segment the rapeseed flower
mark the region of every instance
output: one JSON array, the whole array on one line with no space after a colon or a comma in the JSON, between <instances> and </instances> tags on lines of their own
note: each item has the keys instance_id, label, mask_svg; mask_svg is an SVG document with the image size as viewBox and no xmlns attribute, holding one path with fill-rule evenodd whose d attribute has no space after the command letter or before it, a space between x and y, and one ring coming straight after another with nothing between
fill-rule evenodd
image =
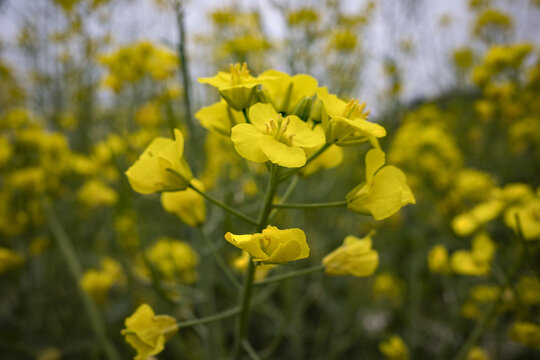
<instances>
[{"instance_id":1,"label":"rapeseed flower","mask_svg":"<svg viewBox=\"0 0 540 360\"><path fill-rule=\"evenodd\" d=\"M366 181L357 186L347 194L346 199L350 210L364 214L370 214L377 220L382 220L394 214L402 207L410 203L415 204L415 199L406 181L406 177L400 169L391 165L384 166L385 162L385 155L383 151L379 149L372 149L367 154L365 158L366 166Z\"/></svg>"},{"instance_id":2,"label":"rapeseed flower","mask_svg":"<svg viewBox=\"0 0 540 360\"><path fill-rule=\"evenodd\" d=\"M133 360L146 360L152 356L161 352L164 348L166 341L170 339L178 330L177 322L173 317L166 315L156 315L151 307L146 304L142 304L130 317L126 318L125 323L126 328L121 331L126 340L137 352Z\"/></svg>"},{"instance_id":3,"label":"rapeseed flower","mask_svg":"<svg viewBox=\"0 0 540 360\"><path fill-rule=\"evenodd\" d=\"M231 137L237 151L242 157L255 162L264 162L269 161L284 167L302 167L306 162L306 153L304 148L312 148L324 144L324 135L316 129L312 129L309 125L293 115L284 118L269 104L258 103L249 108L249 117L252 124L239 124L232 128Z\"/></svg>"},{"instance_id":4,"label":"rapeseed flower","mask_svg":"<svg viewBox=\"0 0 540 360\"><path fill-rule=\"evenodd\" d=\"M187 225L194 227L198 226L204 223L206 219L206 208L204 199L201 195L191 188L187 188L187 189L175 192L164 192L161 196L161 202L163 207L166 211L174 214ZM204 186L198 179L192 179L191 182L199 189L204 191Z\"/></svg>"},{"instance_id":5,"label":"rapeseed flower","mask_svg":"<svg viewBox=\"0 0 540 360\"><path fill-rule=\"evenodd\" d=\"M219 71L216 76L209 78L200 78L197 80L201 83L205 83L217 88L221 96L234 110L241 111L248 108L255 103L256 99L255 95L257 86L261 84L261 79L250 75L246 63L238 64L232 65L231 63L229 72L225 72Z\"/></svg>"},{"instance_id":6,"label":"rapeseed flower","mask_svg":"<svg viewBox=\"0 0 540 360\"><path fill-rule=\"evenodd\" d=\"M230 136L231 128L237 124L246 122L242 113L231 108L225 100L221 99L220 101L209 106L201 108L195 115L203 127L212 132L216 132L226 136Z\"/></svg>"},{"instance_id":7,"label":"rapeseed flower","mask_svg":"<svg viewBox=\"0 0 540 360\"><path fill-rule=\"evenodd\" d=\"M325 272L330 275L351 275L359 277L369 276L374 273L378 265L379 260L377 251L371 249L372 243L371 234L361 239L354 236L347 236L342 245L324 257L322 262L325 268Z\"/></svg>"},{"instance_id":8,"label":"rapeseed flower","mask_svg":"<svg viewBox=\"0 0 540 360\"><path fill-rule=\"evenodd\" d=\"M381 342L379 345L379 349L386 359L393 360L407 360L409 357L409 352L407 346L401 337L395 335L390 337L387 341Z\"/></svg>"},{"instance_id":9,"label":"rapeseed flower","mask_svg":"<svg viewBox=\"0 0 540 360\"><path fill-rule=\"evenodd\" d=\"M329 94L327 87L317 89L316 93L323 105L325 111L329 118L323 116L323 126L325 130L326 139L327 143L334 143L341 146L347 145L351 145L367 141L374 141L373 139L386 136L386 130L380 125L367 121L369 111L365 111L365 103L361 104L356 100L353 99L348 102L340 99L335 95Z\"/></svg>"},{"instance_id":10,"label":"rapeseed flower","mask_svg":"<svg viewBox=\"0 0 540 360\"><path fill-rule=\"evenodd\" d=\"M248 252L254 261L264 264L283 264L292 261L309 257L309 249L304 232L297 228L281 230L274 226L269 226L260 233L243 235L236 235L229 232L225 233L225 239L230 243L239 248Z\"/></svg>"},{"instance_id":11,"label":"rapeseed flower","mask_svg":"<svg viewBox=\"0 0 540 360\"><path fill-rule=\"evenodd\" d=\"M135 191L144 194L166 191L175 191L182 190L187 188L192 177L191 171L186 161L183 157L183 151L184 141L182 133L178 130L174 129L175 140L161 137L154 139L139 158L126 172L130 184Z\"/></svg>"},{"instance_id":12,"label":"rapeseed flower","mask_svg":"<svg viewBox=\"0 0 540 360\"><path fill-rule=\"evenodd\" d=\"M266 98L274 107L277 112L288 114L293 114L295 109L302 99L306 98L310 98L315 94L318 83L316 79L309 75L305 74L299 74L292 76L276 70L268 70L261 74L262 80L262 90Z\"/></svg>"}]
</instances>

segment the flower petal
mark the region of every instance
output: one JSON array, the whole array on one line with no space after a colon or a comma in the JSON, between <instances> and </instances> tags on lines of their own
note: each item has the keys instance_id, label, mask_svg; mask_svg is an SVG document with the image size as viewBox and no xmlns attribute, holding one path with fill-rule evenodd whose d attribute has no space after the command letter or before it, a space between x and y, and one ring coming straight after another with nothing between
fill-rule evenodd
<instances>
[{"instance_id":1,"label":"flower petal","mask_svg":"<svg viewBox=\"0 0 540 360\"><path fill-rule=\"evenodd\" d=\"M268 161L268 158L261 149L260 142L260 138L264 136L254 125L248 124L238 124L231 129L231 140L234 142L236 151L243 157L254 162L263 162Z\"/></svg>"},{"instance_id":2,"label":"flower petal","mask_svg":"<svg viewBox=\"0 0 540 360\"><path fill-rule=\"evenodd\" d=\"M259 131L264 133L265 129L265 124L269 123L269 121L277 118L278 114L272 105L267 103L257 103L249 108L249 118L251 122Z\"/></svg>"},{"instance_id":3,"label":"flower petal","mask_svg":"<svg viewBox=\"0 0 540 360\"><path fill-rule=\"evenodd\" d=\"M312 129L307 123L303 121L295 115L291 115L286 118L290 120L287 131L287 134L295 134L292 140L292 144L295 146L311 148L321 146L325 141L325 137L324 133L321 128Z\"/></svg>"},{"instance_id":4,"label":"flower petal","mask_svg":"<svg viewBox=\"0 0 540 360\"><path fill-rule=\"evenodd\" d=\"M278 141L270 135L261 136L258 141L261 149L271 162L284 167L294 168L303 166L306 162L306 156L304 151L299 147L288 146Z\"/></svg>"}]
</instances>

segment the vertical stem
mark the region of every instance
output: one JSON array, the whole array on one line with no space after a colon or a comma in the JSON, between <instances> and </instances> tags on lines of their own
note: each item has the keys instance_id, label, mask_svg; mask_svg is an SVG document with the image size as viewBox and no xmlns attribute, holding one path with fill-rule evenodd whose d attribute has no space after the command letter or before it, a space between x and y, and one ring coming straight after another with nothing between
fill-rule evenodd
<instances>
[{"instance_id":1,"label":"vertical stem","mask_svg":"<svg viewBox=\"0 0 540 360\"><path fill-rule=\"evenodd\" d=\"M78 291L91 326L101 346L104 353L109 360L120 360L120 357L113 345L107 337L105 325L96 306L85 291L81 287L79 282L82 275L82 271L81 266L70 240L67 236L58 218L51 208L45 208L47 219L53 235L56 240L67 266L68 270L71 274L76 284Z\"/></svg>"},{"instance_id":2,"label":"vertical stem","mask_svg":"<svg viewBox=\"0 0 540 360\"><path fill-rule=\"evenodd\" d=\"M184 92L184 96L185 116L190 133L191 136L195 137L195 127L193 121L191 105L190 90L191 90L187 56L186 55L186 34L184 16L184 10L180 2L176 6L176 10L178 33L179 38L178 41L178 48L180 67L182 75L182 81Z\"/></svg>"},{"instance_id":3,"label":"vertical stem","mask_svg":"<svg viewBox=\"0 0 540 360\"><path fill-rule=\"evenodd\" d=\"M243 341L246 333L248 323L251 297L253 288L255 268L254 262L250 259L245 277L241 300L241 311L238 324L234 350L233 359L239 359ZM270 177L264 202L258 219L257 232L261 231L266 227L272 207L272 203L277 187L277 182L278 166L272 163L270 170Z\"/></svg>"}]
</instances>

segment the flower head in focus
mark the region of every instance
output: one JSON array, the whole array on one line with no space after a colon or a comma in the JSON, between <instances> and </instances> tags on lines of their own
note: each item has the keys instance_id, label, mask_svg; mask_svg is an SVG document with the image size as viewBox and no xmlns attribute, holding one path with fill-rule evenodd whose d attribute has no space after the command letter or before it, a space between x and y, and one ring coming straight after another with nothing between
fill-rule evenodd
<instances>
[{"instance_id":1,"label":"flower head in focus","mask_svg":"<svg viewBox=\"0 0 540 360\"><path fill-rule=\"evenodd\" d=\"M257 86L261 84L261 79L251 76L245 62L241 65L237 63L233 65L231 63L229 72L225 72L219 71L216 76L208 78L198 78L199 82L202 83L208 84L218 89L220 95L229 105L233 110L241 111L250 107L256 100L255 94Z\"/></svg>"},{"instance_id":2,"label":"flower head in focus","mask_svg":"<svg viewBox=\"0 0 540 360\"><path fill-rule=\"evenodd\" d=\"M365 159L366 165L366 181L357 186L347 194L346 199L350 210L364 214L371 214L377 220L382 220L394 214L402 207L410 203L415 204L415 199L406 181L406 178L402 171L395 166L389 165L384 166L385 162L385 155L383 151L379 149L372 149L367 154Z\"/></svg>"},{"instance_id":3,"label":"flower head in focus","mask_svg":"<svg viewBox=\"0 0 540 360\"><path fill-rule=\"evenodd\" d=\"M248 252L255 261L265 264L283 264L292 261L309 257L309 248L306 241L305 233L300 229L296 228L281 230L274 226L269 226L260 233L243 235L236 235L229 232L225 234L225 239L230 243L239 248Z\"/></svg>"},{"instance_id":4,"label":"flower head in focus","mask_svg":"<svg viewBox=\"0 0 540 360\"><path fill-rule=\"evenodd\" d=\"M323 126L325 130L326 139L327 143L334 143L341 146L352 145L367 141L376 142L377 138L386 136L386 130L380 125L367 121L369 111L365 111L365 104L359 104L358 100L351 99L348 103L340 99L335 95L329 94L327 87L317 89L317 96L321 101L325 112L328 116L323 118Z\"/></svg>"},{"instance_id":5,"label":"flower head in focus","mask_svg":"<svg viewBox=\"0 0 540 360\"><path fill-rule=\"evenodd\" d=\"M136 311L136 312L125 320L125 324L126 328L121 331L127 342L137 351L137 355L133 358L136 360L146 360L150 357L159 353L164 349L165 342L171 338L178 330L177 322L173 317L166 315L156 315L151 307L146 304L142 304Z\"/></svg>"},{"instance_id":6,"label":"flower head in focus","mask_svg":"<svg viewBox=\"0 0 540 360\"><path fill-rule=\"evenodd\" d=\"M378 265L379 260L377 251L371 249L372 243L371 234L361 239L354 236L347 236L341 246L325 256L322 262L325 268L326 273L330 275L351 275L359 277L368 276L374 273Z\"/></svg>"},{"instance_id":7,"label":"flower head in focus","mask_svg":"<svg viewBox=\"0 0 540 360\"><path fill-rule=\"evenodd\" d=\"M294 115L288 116L284 118L269 104L258 103L249 108L249 117L252 124L239 124L232 128L231 137L237 151L242 157L255 162L264 162L269 161L284 167L302 167L306 162L306 153L304 148L312 148L324 144L324 137L323 133L314 129Z\"/></svg>"},{"instance_id":8,"label":"flower head in focus","mask_svg":"<svg viewBox=\"0 0 540 360\"><path fill-rule=\"evenodd\" d=\"M191 171L186 161L183 157L183 151L184 141L182 133L178 130L174 129L175 140L161 137L154 139L139 158L126 172L130 184L135 191L144 194L166 191L177 191L187 188L192 177Z\"/></svg>"}]
</instances>

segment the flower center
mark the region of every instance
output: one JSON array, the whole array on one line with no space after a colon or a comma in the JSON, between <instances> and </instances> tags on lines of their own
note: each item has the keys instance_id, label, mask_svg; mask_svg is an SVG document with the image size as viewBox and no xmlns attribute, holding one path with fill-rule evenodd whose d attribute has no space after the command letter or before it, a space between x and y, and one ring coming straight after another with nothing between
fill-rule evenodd
<instances>
[{"instance_id":1,"label":"flower center","mask_svg":"<svg viewBox=\"0 0 540 360\"><path fill-rule=\"evenodd\" d=\"M295 135L296 134L286 134L288 127L290 123L290 118L286 117L284 120L281 114L278 114L276 118L271 120L265 124L265 134L273 136L277 141L281 142L290 146Z\"/></svg>"},{"instance_id":2,"label":"flower center","mask_svg":"<svg viewBox=\"0 0 540 360\"><path fill-rule=\"evenodd\" d=\"M367 119L370 110L364 111L366 104L365 103L359 104L359 101L355 99L351 99L347 104L343 112L343 117L351 119L360 118Z\"/></svg>"},{"instance_id":3,"label":"flower center","mask_svg":"<svg viewBox=\"0 0 540 360\"><path fill-rule=\"evenodd\" d=\"M234 85L238 85L242 83L243 81L249 77L249 71L247 67L247 64L245 62L241 65L238 63L234 64L230 64L231 84Z\"/></svg>"}]
</instances>

